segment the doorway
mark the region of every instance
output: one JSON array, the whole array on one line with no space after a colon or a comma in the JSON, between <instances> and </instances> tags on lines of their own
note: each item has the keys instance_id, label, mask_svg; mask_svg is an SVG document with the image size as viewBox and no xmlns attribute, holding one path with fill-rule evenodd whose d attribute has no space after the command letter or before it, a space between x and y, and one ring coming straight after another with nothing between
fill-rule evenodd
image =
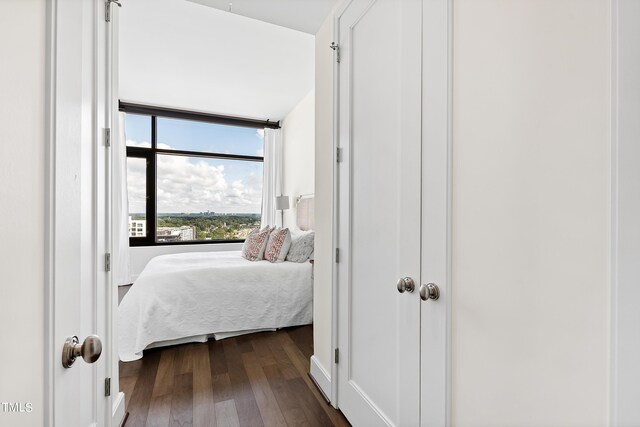
<instances>
[{"instance_id":1,"label":"doorway","mask_svg":"<svg viewBox=\"0 0 640 427\"><path fill-rule=\"evenodd\" d=\"M119 42L120 62L119 89L120 113L124 113L124 123L128 178L135 176L137 180L128 184L129 225L130 278L119 283L135 282L130 291L124 298L121 309L144 277L145 271L154 258L176 256L180 253L215 255L240 250L248 227L234 228L236 224L247 225L245 213L253 228L262 222L259 184L266 172L270 152L266 145L267 131L282 128L283 150L282 193L275 196L288 196L289 205L276 212L274 225L295 223L298 205L313 195L313 134L309 135L309 122L313 122L314 95L312 86L306 92L297 88L300 80L313 82L313 61L313 35L254 20L199 2L152 1L124 3L119 15ZM141 361L124 362L121 369L121 388L129 398L130 420L140 419L144 410L133 412L147 405L147 416L152 418L161 405L158 399L148 400L143 396L170 399L165 389L145 391L142 380L150 371L136 369L148 357L145 349ZM181 137L188 135L212 135L214 127L246 132L241 137L250 139L239 152L229 145L217 146ZM236 191L235 198L247 203L235 212L225 203L203 205L230 190ZM159 354L159 373L172 364L166 359L181 360L181 350L173 358L170 348L148 351L149 355ZM190 347L199 354L203 346L210 350L209 359L224 360L225 345L215 348L197 344ZM243 411L242 403L232 395L210 398L214 405L232 399L237 411ZM260 346L242 338L227 338L244 350ZM200 180L201 169L211 173L210 179ZM176 204L164 197L169 193L179 196ZM211 381L225 372L209 371ZM251 169L252 176L240 176L241 171ZM174 389L184 379L171 379ZM249 126L252 121L262 123L262 128ZM219 409L224 412L231 406L228 402ZM191 368L200 372L206 363ZM122 258L114 247L114 259ZM174 410L170 400L166 414ZM223 116L235 125L222 123ZM306 375L301 381L309 388ZM180 188L175 184L190 183ZM174 31L166 32L168 24ZM220 383L229 388L230 382ZM265 145L251 145L257 141Z\"/></svg>"}]
</instances>

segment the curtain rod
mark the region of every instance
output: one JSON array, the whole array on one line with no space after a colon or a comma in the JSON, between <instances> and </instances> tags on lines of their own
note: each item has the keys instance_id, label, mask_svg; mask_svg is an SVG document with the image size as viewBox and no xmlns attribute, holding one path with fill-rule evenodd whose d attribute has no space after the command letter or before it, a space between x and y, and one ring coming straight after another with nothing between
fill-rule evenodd
<instances>
[{"instance_id":1,"label":"curtain rod","mask_svg":"<svg viewBox=\"0 0 640 427\"><path fill-rule=\"evenodd\" d=\"M229 116L220 115L161 107L138 104L119 101L119 110L126 113L152 115L171 118L205 122L222 124L260 129L265 128L280 129L280 121L275 122L268 120L260 120Z\"/></svg>"},{"instance_id":2,"label":"curtain rod","mask_svg":"<svg viewBox=\"0 0 640 427\"><path fill-rule=\"evenodd\" d=\"M305 194L302 194L296 197L296 204L298 204L302 199L306 199L313 198L315 197L314 193L309 193Z\"/></svg>"}]
</instances>

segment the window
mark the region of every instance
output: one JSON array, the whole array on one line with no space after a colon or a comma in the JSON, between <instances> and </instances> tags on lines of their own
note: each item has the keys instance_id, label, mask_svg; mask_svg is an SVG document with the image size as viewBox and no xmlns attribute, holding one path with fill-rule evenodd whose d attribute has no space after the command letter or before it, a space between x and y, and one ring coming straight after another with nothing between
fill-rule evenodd
<instances>
[{"instance_id":1,"label":"window","mask_svg":"<svg viewBox=\"0 0 640 427\"><path fill-rule=\"evenodd\" d=\"M127 179L129 203L129 233L131 246L233 242L243 241L251 230L260 225L262 198L264 127L278 127L278 123L239 119L120 103L120 109L125 112L125 125L127 152Z\"/></svg>"}]
</instances>

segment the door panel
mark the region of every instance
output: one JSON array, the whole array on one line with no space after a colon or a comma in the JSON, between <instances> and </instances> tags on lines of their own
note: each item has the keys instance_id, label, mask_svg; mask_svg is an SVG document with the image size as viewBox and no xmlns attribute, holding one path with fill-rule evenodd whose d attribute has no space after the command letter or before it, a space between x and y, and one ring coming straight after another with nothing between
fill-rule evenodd
<instances>
[{"instance_id":1,"label":"door panel","mask_svg":"<svg viewBox=\"0 0 640 427\"><path fill-rule=\"evenodd\" d=\"M57 23L61 29L60 38L68 38L70 43L61 43L57 48L57 54L69 60L57 64L56 99L56 119L72 124L67 127L56 127L55 143L52 155L57 161L55 167L55 187L51 196L54 213L52 226L54 230L67 230L66 240L53 238L51 250L53 282L54 291L49 293L54 314L68 310L74 305L79 304L81 273L80 257L82 249L80 243L81 237L80 182L81 154L79 149L82 137L81 120L82 90L77 79L79 72L69 71L82 68L81 38L73 38L74 31L81 31L74 22L82 22L82 8L75 8L71 5L61 4ZM80 394L73 393L71 399L63 399L64 393L74 389L81 390L82 371L78 369L68 370L63 368L61 362L62 346L69 335L79 335L83 332L77 330L80 324L80 312L78 308L73 308L63 317L55 318L52 341L53 349L51 361L54 386L53 395L54 405L52 425L59 425L67 416L71 426L78 426L82 415L77 411L78 403L74 400L83 398ZM67 384L65 389L61 388L62 383ZM86 402L80 401L87 408Z\"/></svg>"},{"instance_id":2,"label":"door panel","mask_svg":"<svg viewBox=\"0 0 640 427\"><path fill-rule=\"evenodd\" d=\"M343 150L343 160L339 169L339 247L342 255L338 264L339 294L340 350L338 402L340 408L354 425L417 425L419 421L419 385L420 301L416 290L420 283L421 135L421 83L420 60L421 2L417 0L354 0L339 18L339 41L341 61L339 67L339 145ZM415 292L399 293L396 287L398 278L412 277L416 284Z\"/></svg>"},{"instance_id":3,"label":"door panel","mask_svg":"<svg viewBox=\"0 0 640 427\"><path fill-rule=\"evenodd\" d=\"M108 274L105 270L104 257L107 246L107 200L106 175L107 159L103 136L107 123L105 90L107 86L104 71L105 37L104 0L70 0L63 2L54 2L51 6L52 52L51 99L52 105L50 114L51 126L48 217L50 221L48 233L49 246L48 331L48 354L49 386L46 391L48 404L47 425L78 427L110 425L104 388L107 346L96 363L88 364L79 356L69 369L62 366L63 345L68 337L77 336L81 344L88 335L98 334L103 344L107 343L105 298L108 291Z\"/></svg>"},{"instance_id":4,"label":"door panel","mask_svg":"<svg viewBox=\"0 0 640 427\"><path fill-rule=\"evenodd\" d=\"M449 0L425 0L423 6L423 25L422 126L423 203L422 208L422 260L423 284L434 283L439 287L440 295L438 300L421 301L421 427L447 425L447 383L449 374L448 341L450 264L449 240L450 236L450 160L449 69Z\"/></svg>"}]
</instances>

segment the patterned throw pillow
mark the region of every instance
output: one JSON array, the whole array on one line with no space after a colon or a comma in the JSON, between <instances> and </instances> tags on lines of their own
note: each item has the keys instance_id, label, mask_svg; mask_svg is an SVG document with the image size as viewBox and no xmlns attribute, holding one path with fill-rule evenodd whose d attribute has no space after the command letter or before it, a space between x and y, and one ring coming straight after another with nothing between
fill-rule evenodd
<instances>
[{"instance_id":1,"label":"patterned throw pillow","mask_svg":"<svg viewBox=\"0 0 640 427\"><path fill-rule=\"evenodd\" d=\"M314 249L314 231L302 231L298 230L293 232L292 233L292 243L286 258L287 261L302 263L308 260L313 255Z\"/></svg>"},{"instance_id":2,"label":"patterned throw pillow","mask_svg":"<svg viewBox=\"0 0 640 427\"><path fill-rule=\"evenodd\" d=\"M279 262L283 262L289 250L291 243L291 236L288 228L276 228L270 234L265 252L264 258L272 263Z\"/></svg>"},{"instance_id":3,"label":"patterned throw pillow","mask_svg":"<svg viewBox=\"0 0 640 427\"><path fill-rule=\"evenodd\" d=\"M251 232L246 239L242 248L242 255L246 260L255 261L262 260L270 233L273 229L267 226L260 230L256 229Z\"/></svg>"}]
</instances>

